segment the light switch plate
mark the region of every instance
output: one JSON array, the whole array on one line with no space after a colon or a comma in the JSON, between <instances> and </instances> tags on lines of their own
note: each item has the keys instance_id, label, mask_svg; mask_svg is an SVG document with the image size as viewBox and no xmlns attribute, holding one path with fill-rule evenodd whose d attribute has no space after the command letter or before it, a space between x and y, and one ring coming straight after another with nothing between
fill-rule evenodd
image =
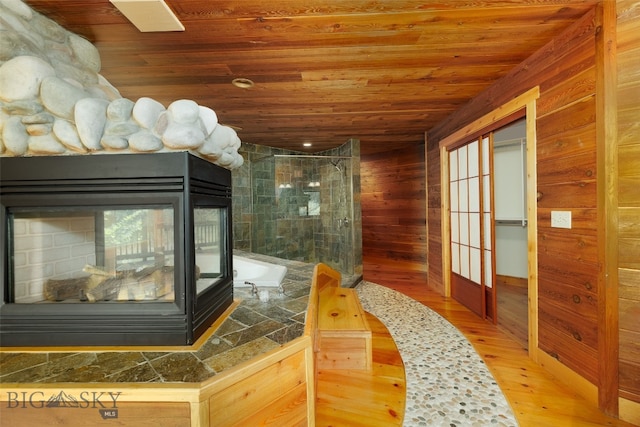
<instances>
[{"instance_id":1,"label":"light switch plate","mask_svg":"<svg viewBox=\"0 0 640 427\"><path fill-rule=\"evenodd\" d=\"M572 222L571 211L551 211L551 227L558 228L572 229Z\"/></svg>"}]
</instances>

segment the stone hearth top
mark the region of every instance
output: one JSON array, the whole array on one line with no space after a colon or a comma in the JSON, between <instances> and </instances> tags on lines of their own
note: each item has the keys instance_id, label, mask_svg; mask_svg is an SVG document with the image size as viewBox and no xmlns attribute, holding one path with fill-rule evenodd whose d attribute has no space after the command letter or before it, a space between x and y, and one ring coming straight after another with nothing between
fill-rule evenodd
<instances>
[{"instance_id":1,"label":"stone hearth top","mask_svg":"<svg viewBox=\"0 0 640 427\"><path fill-rule=\"evenodd\" d=\"M277 289L270 288L270 301L262 302L250 292L250 288L235 288L233 296L241 302L201 347L192 350L164 351L160 347L155 351L103 351L93 348L87 351L51 351L15 352L5 348L0 353L0 383L60 383L64 382L91 383L192 383L201 382L243 362L251 359L301 336L303 332L314 264L286 260L237 251L233 253L255 259L284 265L289 269L283 281L284 295L279 295Z\"/></svg>"}]
</instances>

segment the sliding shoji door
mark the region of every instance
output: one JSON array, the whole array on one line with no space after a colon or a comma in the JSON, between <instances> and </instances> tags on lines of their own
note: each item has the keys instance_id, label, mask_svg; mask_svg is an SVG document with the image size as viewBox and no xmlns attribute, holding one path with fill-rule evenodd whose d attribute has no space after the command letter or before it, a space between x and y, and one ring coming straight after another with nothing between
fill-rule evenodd
<instances>
[{"instance_id":1,"label":"sliding shoji door","mask_svg":"<svg viewBox=\"0 0 640 427\"><path fill-rule=\"evenodd\" d=\"M493 275L491 203L491 172L490 138L486 137L471 142L449 152L450 219L451 233L451 293L454 298L482 317L493 317L495 303L493 293L489 291L493 283ZM487 295L489 295L489 304L487 304Z\"/></svg>"}]
</instances>

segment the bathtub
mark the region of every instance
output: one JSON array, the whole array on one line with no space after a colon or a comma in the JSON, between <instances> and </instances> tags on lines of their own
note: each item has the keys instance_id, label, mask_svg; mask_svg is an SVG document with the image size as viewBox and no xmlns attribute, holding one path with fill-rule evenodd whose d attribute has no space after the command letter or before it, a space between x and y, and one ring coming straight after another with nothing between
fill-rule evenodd
<instances>
[{"instance_id":1,"label":"bathtub","mask_svg":"<svg viewBox=\"0 0 640 427\"><path fill-rule=\"evenodd\" d=\"M252 283L259 287L280 287L282 281L286 274L287 270L285 266L269 263L240 256L234 255L233 260L234 279L232 284L236 287L250 287Z\"/></svg>"}]
</instances>

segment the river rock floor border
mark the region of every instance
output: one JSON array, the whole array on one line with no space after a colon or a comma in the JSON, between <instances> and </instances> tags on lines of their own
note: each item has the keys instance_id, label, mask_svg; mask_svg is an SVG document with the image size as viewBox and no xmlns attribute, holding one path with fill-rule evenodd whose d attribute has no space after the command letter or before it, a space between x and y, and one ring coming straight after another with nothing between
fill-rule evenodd
<instances>
[{"instance_id":1,"label":"river rock floor border","mask_svg":"<svg viewBox=\"0 0 640 427\"><path fill-rule=\"evenodd\" d=\"M499 426L512 427L518 425L512 410L494 378L469 341L454 326L441 316L417 301L396 291L364 280L356 287L364 309L383 322L396 342L405 367L407 393L404 423L404 427L429 426Z\"/></svg>"}]
</instances>

